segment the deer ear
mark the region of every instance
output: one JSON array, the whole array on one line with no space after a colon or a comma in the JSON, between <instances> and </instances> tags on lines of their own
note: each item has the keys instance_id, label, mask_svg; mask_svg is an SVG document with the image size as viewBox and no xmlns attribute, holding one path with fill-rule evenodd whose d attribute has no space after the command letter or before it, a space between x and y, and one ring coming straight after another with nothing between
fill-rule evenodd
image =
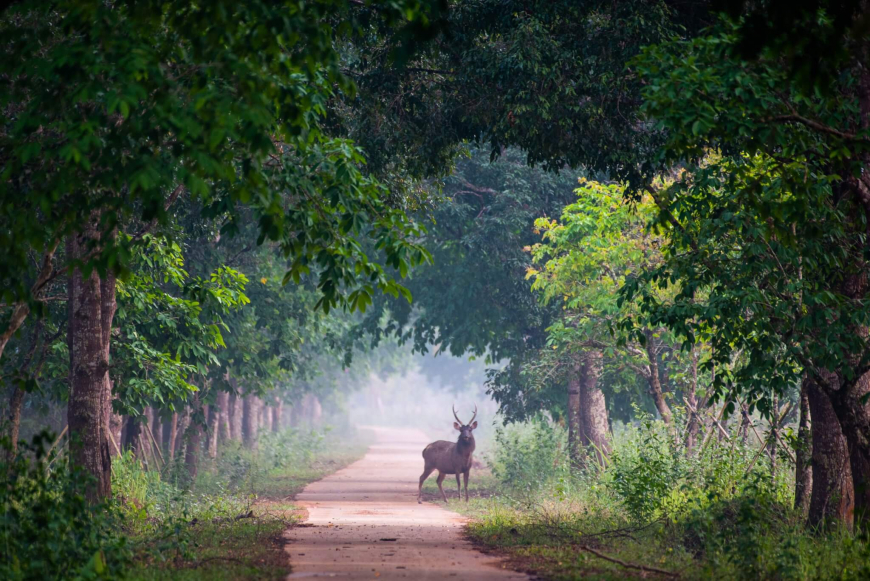
<instances>
[{"instance_id":1,"label":"deer ear","mask_svg":"<svg viewBox=\"0 0 870 581\"><path fill-rule=\"evenodd\" d=\"M478 422L476 421L474 421L470 426L472 430L477 428L478 426Z\"/></svg>"},{"instance_id":2,"label":"deer ear","mask_svg":"<svg viewBox=\"0 0 870 581\"><path fill-rule=\"evenodd\" d=\"M458 422L454 422L453 426L457 431L461 431L461 426Z\"/></svg>"}]
</instances>

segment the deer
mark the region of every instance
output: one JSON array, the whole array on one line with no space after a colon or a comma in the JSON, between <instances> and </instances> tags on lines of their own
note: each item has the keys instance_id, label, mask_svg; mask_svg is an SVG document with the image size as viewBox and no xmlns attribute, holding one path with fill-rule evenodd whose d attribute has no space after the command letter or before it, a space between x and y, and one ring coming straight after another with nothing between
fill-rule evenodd
<instances>
[{"instance_id":1,"label":"deer","mask_svg":"<svg viewBox=\"0 0 870 581\"><path fill-rule=\"evenodd\" d=\"M465 424L459 419L454 406L453 413L456 420L452 426L460 433L456 443L442 440L433 442L426 446L422 453L424 461L424 470L419 480L418 499L418 504L422 504L422 485L434 470L438 470L437 484L443 499L447 503L447 497L442 487L442 483L447 475L455 475L459 497L461 500L460 474L464 475L465 501L468 502L468 481L473 459L472 455L475 448L475 440L472 432L478 425L475 420L477 412L476 404L470 423Z\"/></svg>"}]
</instances>

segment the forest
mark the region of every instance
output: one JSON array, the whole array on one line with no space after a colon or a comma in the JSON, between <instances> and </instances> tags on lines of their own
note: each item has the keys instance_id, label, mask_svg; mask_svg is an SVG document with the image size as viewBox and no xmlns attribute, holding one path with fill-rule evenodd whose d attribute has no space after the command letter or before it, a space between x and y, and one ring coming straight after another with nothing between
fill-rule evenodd
<instances>
[{"instance_id":1,"label":"forest","mask_svg":"<svg viewBox=\"0 0 870 581\"><path fill-rule=\"evenodd\" d=\"M621 2L550 0L7 0L0 10L0 579L280 579L299 576L492 579L870 579L870 7L865 0L628 0ZM461 447L473 430L463 497L452 488L454 471L420 481L423 447L437 437ZM410 538L427 538L428 562Z\"/></svg>"}]
</instances>

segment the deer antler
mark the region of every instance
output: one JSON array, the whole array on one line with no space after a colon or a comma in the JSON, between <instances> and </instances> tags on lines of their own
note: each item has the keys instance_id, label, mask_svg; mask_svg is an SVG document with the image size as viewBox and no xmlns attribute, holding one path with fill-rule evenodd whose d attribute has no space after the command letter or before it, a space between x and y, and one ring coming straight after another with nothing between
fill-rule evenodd
<instances>
[{"instance_id":1,"label":"deer antler","mask_svg":"<svg viewBox=\"0 0 870 581\"><path fill-rule=\"evenodd\" d=\"M474 421L476 417L477 411L477 407L475 403L474 413L473 416L469 422L469 425L471 425Z\"/></svg>"},{"instance_id":2,"label":"deer antler","mask_svg":"<svg viewBox=\"0 0 870 581\"><path fill-rule=\"evenodd\" d=\"M458 416L455 409L455 405L453 406L452 406L454 417L455 417L457 422L461 425L465 425L458 417Z\"/></svg>"}]
</instances>

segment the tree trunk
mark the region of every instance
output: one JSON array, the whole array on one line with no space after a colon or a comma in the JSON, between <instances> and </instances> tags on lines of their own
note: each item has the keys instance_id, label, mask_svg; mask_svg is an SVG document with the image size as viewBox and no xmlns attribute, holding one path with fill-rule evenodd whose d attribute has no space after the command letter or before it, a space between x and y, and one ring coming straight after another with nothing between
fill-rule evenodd
<instances>
[{"instance_id":1,"label":"tree trunk","mask_svg":"<svg viewBox=\"0 0 870 581\"><path fill-rule=\"evenodd\" d=\"M188 418L188 423L184 438L185 442L185 453L184 460L187 473L189 487L193 488L197 475L200 450L202 438L202 425L194 417L196 411L199 406L199 400L197 395L193 396L192 409L186 414Z\"/></svg>"},{"instance_id":2,"label":"tree trunk","mask_svg":"<svg viewBox=\"0 0 870 581\"><path fill-rule=\"evenodd\" d=\"M68 285L68 338L70 362L70 393L68 407L68 422L71 445L71 461L95 479L85 494L89 502L97 502L111 496L111 457L107 435L109 427L109 403L111 399L111 387L108 381L110 331L114 312L114 279L101 280L95 268L85 278L80 269L73 269ZM71 261L84 258L94 248L92 243L99 243L98 216L93 216L82 235L68 237L67 254Z\"/></svg>"},{"instance_id":3,"label":"tree trunk","mask_svg":"<svg viewBox=\"0 0 870 581\"><path fill-rule=\"evenodd\" d=\"M208 431L207 435L208 439L208 454L209 458L214 459L217 457L218 433L220 418L220 407L216 404L214 405L208 406L209 411L208 422Z\"/></svg>"},{"instance_id":4,"label":"tree trunk","mask_svg":"<svg viewBox=\"0 0 870 581\"><path fill-rule=\"evenodd\" d=\"M230 414L229 393L225 391L222 391L217 394L217 406L219 410L218 429L217 430L219 441L224 444L230 440Z\"/></svg>"},{"instance_id":5,"label":"tree trunk","mask_svg":"<svg viewBox=\"0 0 870 581\"><path fill-rule=\"evenodd\" d=\"M772 399L773 418L770 427L769 452L771 463L771 479L775 482L777 472L778 448L779 421L780 415L779 402L778 398L775 394Z\"/></svg>"},{"instance_id":6,"label":"tree trunk","mask_svg":"<svg viewBox=\"0 0 870 581\"><path fill-rule=\"evenodd\" d=\"M153 416L153 420L152 433L154 437L154 443L157 448L162 451L163 447L163 424L161 416L159 412L155 409Z\"/></svg>"},{"instance_id":7,"label":"tree trunk","mask_svg":"<svg viewBox=\"0 0 870 581\"><path fill-rule=\"evenodd\" d=\"M812 444L810 422L810 411L807 380L806 375L803 380L800 395L800 416L797 435L795 479L795 507L804 517L808 517L813 479L812 466Z\"/></svg>"},{"instance_id":8,"label":"tree trunk","mask_svg":"<svg viewBox=\"0 0 870 581\"><path fill-rule=\"evenodd\" d=\"M137 449L137 455L143 461L147 468L155 468L152 464L152 460L155 453L148 432L153 423L153 409L149 406L143 410L143 415L138 419L139 425Z\"/></svg>"},{"instance_id":9,"label":"tree trunk","mask_svg":"<svg viewBox=\"0 0 870 581\"><path fill-rule=\"evenodd\" d=\"M587 351L582 357L580 380L580 398L581 424L583 431L583 438L594 448L599 461L603 464L604 458L610 454L610 446L608 430L608 417L604 395L598 386L603 357L601 351Z\"/></svg>"},{"instance_id":10,"label":"tree trunk","mask_svg":"<svg viewBox=\"0 0 870 581\"><path fill-rule=\"evenodd\" d=\"M849 450L830 400L825 392L813 380L808 380L807 385L808 400L812 421L811 425L812 441L812 496L809 509L808 522L812 527L826 526L837 522L851 529L854 509L854 492L849 461Z\"/></svg>"},{"instance_id":11,"label":"tree trunk","mask_svg":"<svg viewBox=\"0 0 870 581\"><path fill-rule=\"evenodd\" d=\"M177 444L178 422L178 413L174 412L171 417L168 429L169 432L168 437L168 452L170 460L173 460L175 455L175 451Z\"/></svg>"},{"instance_id":12,"label":"tree trunk","mask_svg":"<svg viewBox=\"0 0 870 581\"><path fill-rule=\"evenodd\" d=\"M234 393L230 395L229 402L230 414L229 423L230 439L237 442L241 442L243 438L243 416L244 402L243 398Z\"/></svg>"},{"instance_id":13,"label":"tree trunk","mask_svg":"<svg viewBox=\"0 0 870 581\"><path fill-rule=\"evenodd\" d=\"M673 418L671 410L665 399L661 382L660 375L657 351L656 347L659 343L651 331L644 331L647 338L646 345L647 356L649 361L649 374L647 378L650 393L653 398L655 406L664 422L672 432L673 424Z\"/></svg>"},{"instance_id":14,"label":"tree trunk","mask_svg":"<svg viewBox=\"0 0 870 581\"><path fill-rule=\"evenodd\" d=\"M841 387L829 395L850 451L850 467L855 495L855 517L863 524L870 522L870 409L863 399L870 389L870 372L855 381L847 382L841 377Z\"/></svg>"},{"instance_id":15,"label":"tree trunk","mask_svg":"<svg viewBox=\"0 0 870 581\"><path fill-rule=\"evenodd\" d=\"M697 397L698 375L698 355L697 350L694 346L692 350L691 379L686 395L686 400L690 409L688 410L689 416L688 424L686 429L685 444L687 451L687 456L693 453L700 427L700 415L699 403Z\"/></svg>"},{"instance_id":16,"label":"tree trunk","mask_svg":"<svg viewBox=\"0 0 870 581\"><path fill-rule=\"evenodd\" d=\"M110 409L109 418L109 438L110 452L113 457L115 457L121 453L122 447L122 432L124 424L124 418L122 415L115 413L113 409ZM116 383L110 379L113 389Z\"/></svg>"},{"instance_id":17,"label":"tree trunk","mask_svg":"<svg viewBox=\"0 0 870 581\"><path fill-rule=\"evenodd\" d=\"M190 417L191 411L189 407L185 407L181 414L179 415L176 429L175 452L175 456L180 459L183 457L182 453L186 445L187 430L190 424Z\"/></svg>"},{"instance_id":18,"label":"tree trunk","mask_svg":"<svg viewBox=\"0 0 870 581\"><path fill-rule=\"evenodd\" d=\"M30 289L31 297L35 299L42 295L51 276L54 272L53 260L58 246L59 247L60 237L52 242L50 246L44 251L41 262L40 271L37 276L36 280ZM8 342L21 326L30 312L30 306L27 301L21 301L16 303L6 327L0 335L0 358L2 358L3 353Z\"/></svg>"},{"instance_id":19,"label":"tree trunk","mask_svg":"<svg viewBox=\"0 0 870 581\"><path fill-rule=\"evenodd\" d=\"M272 421L272 431L275 433L279 433L282 427L283 413L283 402L280 398L276 398L276 403L272 410L273 414Z\"/></svg>"},{"instance_id":20,"label":"tree trunk","mask_svg":"<svg viewBox=\"0 0 870 581\"><path fill-rule=\"evenodd\" d=\"M578 467L583 465L585 454L585 449L589 442L586 438L582 420L581 399L581 382L582 364L572 365L572 372L568 380L567 414L568 432L568 452L573 466Z\"/></svg>"},{"instance_id":21,"label":"tree trunk","mask_svg":"<svg viewBox=\"0 0 870 581\"><path fill-rule=\"evenodd\" d=\"M260 416L260 424L261 432L271 432L271 419L272 415L269 406L261 398L259 405L261 411Z\"/></svg>"},{"instance_id":22,"label":"tree trunk","mask_svg":"<svg viewBox=\"0 0 870 581\"><path fill-rule=\"evenodd\" d=\"M7 462L11 462L12 458L16 456L20 430L20 422L22 409L25 396L25 391L15 386L10 400L8 416L8 429L11 447L7 452Z\"/></svg>"},{"instance_id":23,"label":"tree trunk","mask_svg":"<svg viewBox=\"0 0 870 581\"><path fill-rule=\"evenodd\" d=\"M259 425L259 399L254 395L248 395L244 397L243 422L243 431L244 445L251 450L256 449Z\"/></svg>"}]
</instances>

